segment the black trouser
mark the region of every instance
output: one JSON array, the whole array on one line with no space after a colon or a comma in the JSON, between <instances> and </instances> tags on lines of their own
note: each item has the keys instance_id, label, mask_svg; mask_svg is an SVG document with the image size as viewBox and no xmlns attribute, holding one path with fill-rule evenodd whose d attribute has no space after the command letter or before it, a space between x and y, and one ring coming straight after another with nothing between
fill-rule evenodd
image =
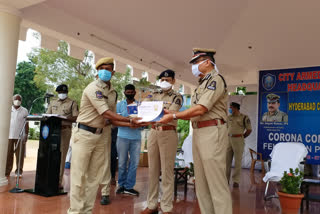
<instances>
[{"instance_id":1,"label":"black trouser","mask_svg":"<svg viewBox=\"0 0 320 214\"><path fill-rule=\"evenodd\" d=\"M117 150L116 146L117 138L118 128L116 127L114 128L112 128L111 133L111 168L110 166L111 170L111 177L114 178L115 178L116 171L117 165Z\"/></svg>"}]
</instances>

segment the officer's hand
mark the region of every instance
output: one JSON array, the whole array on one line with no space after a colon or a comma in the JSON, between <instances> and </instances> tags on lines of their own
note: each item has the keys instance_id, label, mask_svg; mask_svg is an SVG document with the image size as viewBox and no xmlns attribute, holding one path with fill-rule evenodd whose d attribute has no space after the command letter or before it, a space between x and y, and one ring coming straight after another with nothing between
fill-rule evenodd
<instances>
[{"instance_id":1,"label":"officer's hand","mask_svg":"<svg viewBox=\"0 0 320 214\"><path fill-rule=\"evenodd\" d=\"M130 128L135 129L139 128L140 126L141 125L133 124L134 123L130 124Z\"/></svg>"},{"instance_id":2,"label":"officer's hand","mask_svg":"<svg viewBox=\"0 0 320 214\"><path fill-rule=\"evenodd\" d=\"M142 119L141 117L135 117L133 118L132 119L132 124L140 125L138 124L142 123L138 121Z\"/></svg>"},{"instance_id":3,"label":"officer's hand","mask_svg":"<svg viewBox=\"0 0 320 214\"><path fill-rule=\"evenodd\" d=\"M140 127L141 127L147 126L153 123L151 122L141 122L139 123Z\"/></svg>"},{"instance_id":4,"label":"officer's hand","mask_svg":"<svg viewBox=\"0 0 320 214\"><path fill-rule=\"evenodd\" d=\"M164 109L164 114L170 114L170 111L166 109Z\"/></svg>"},{"instance_id":5,"label":"officer's hand","mask_svg":"<svg viewBox=\"0 0 320 214\"><path fill-rule=\"evenodd\" d=\"M168 113L164 115L159 122L160 123L166 124L172 121L173 119L173 114Z\"/></svg>"}]
</instances>

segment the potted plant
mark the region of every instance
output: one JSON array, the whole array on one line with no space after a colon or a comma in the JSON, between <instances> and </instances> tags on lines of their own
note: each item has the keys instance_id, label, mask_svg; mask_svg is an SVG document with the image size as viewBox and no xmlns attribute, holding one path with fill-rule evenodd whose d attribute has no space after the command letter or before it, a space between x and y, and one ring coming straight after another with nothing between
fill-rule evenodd
<instances>
[{"instance_id":1,"label":"potted plant","mask_svg":"<svg viewBox=\"0 0 320 214\"><path fill-rule=\"evenodd\" d=\"M284 175L280 181L281 187L281 191L278 192L280 202L282 210L282 213L287 214L293 214L293 213L297 214L299 211L300 206L302 198L304 197L304 195L300 193L300 188L303 178L303 172L301 172L297 167L294 171L291 167L290 172L284 171Z\"/></svg>"}]
</instances>

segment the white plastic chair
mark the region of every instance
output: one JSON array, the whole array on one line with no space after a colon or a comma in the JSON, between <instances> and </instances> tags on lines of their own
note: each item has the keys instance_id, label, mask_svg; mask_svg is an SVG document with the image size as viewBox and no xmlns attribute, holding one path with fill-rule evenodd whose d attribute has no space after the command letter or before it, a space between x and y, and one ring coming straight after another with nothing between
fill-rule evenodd
<instances>
[{"instance_id":1,"label":"white plastic chair","mask_svg":"<svg viewBox=\"0 0 320 214\"><path fill-rule=\"evenodd\" d=\"M268 189L270 181L279 182L283 176L284 171L290 172L289 171L290 168L294 169L299 168L302 172L305 166L301 163L306 156L308 152L304 144L300 143L290 142L286 142L282 143L279 143L275 145L270 155L271 159L271 167L269 173L268 171L262 180L267 183L265 191L264 199L266 200L277 196L275 195L267 196Z\"/></svg>"}]
</instances>

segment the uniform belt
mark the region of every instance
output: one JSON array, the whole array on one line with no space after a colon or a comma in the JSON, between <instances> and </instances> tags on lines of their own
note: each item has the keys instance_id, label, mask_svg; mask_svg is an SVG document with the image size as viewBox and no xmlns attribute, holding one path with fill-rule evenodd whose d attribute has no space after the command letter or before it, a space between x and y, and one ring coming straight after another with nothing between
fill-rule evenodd
<instances>
[{"instance_id":1,"label":"uniform belt","mask_svg":"<svg viewBox=\"0 0 320 214\"><path fill-rule=\"evenodd\" d=\"M230 137L235 137L235 138L239 137L243 137L243 134L229 134Z\"/></svg>"},{"instance_id":2,"label":"uniform belt","mask_svg":"<svg viewBox=\"0 0 320 214\"><path fill-rule=\"evenodd\" d=\"M95 128L79 123L78 124L78 128L81 129L88 131L94 134L101 134L103 132L103 128Z\"/></svg>"},{"instance_id":3,"label":"uniform belt","mask_svg":"<svg viewBox=\"0 0 320 214\"><path fill-rule=\"evenodd\" d=\"M160 131L175 130L176 130L176 127L174 126L158 126L152 125L152 129L154 129Z\"/></svg>"},{"instance_id":4,"label":"uniform belt","mask_svg":"<svg viewBox=\"0 0 320 214\"><path fill-rule=\"evenodd\" d=\"M224 120L220 119L212 119L214 120L200 121L192 122L192 127L196 129L199 128L207 127L212 126L216 126L220 124L221 124L221 125L225 123Z\"/></svg>"}]
</instances>

